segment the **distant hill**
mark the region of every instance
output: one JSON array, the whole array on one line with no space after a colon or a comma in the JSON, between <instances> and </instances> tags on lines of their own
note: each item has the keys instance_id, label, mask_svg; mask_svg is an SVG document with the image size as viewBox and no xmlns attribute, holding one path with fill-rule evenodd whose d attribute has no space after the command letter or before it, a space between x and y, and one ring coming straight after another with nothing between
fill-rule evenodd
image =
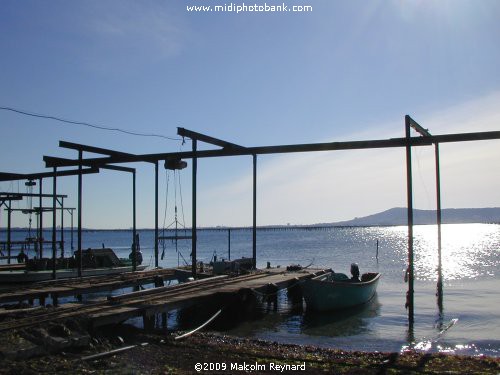
<instances>
[{"instance_id":1,"label":"distant hill","mask_svg":"<svg viewBox=\"0 0 500 375\"><path fill-rule=\"evenodd\" d=\"M494 208L474 208L452 209L442 209L442 223L500 223L500 207ZM407 208L394 208L375 214L360 218L356 218L352 220L334 223L335 226L373 226L396 225L407 225ZM414 209L414 224L436 224L436 210L426 210Z\"/></svg>"}]
</instances>

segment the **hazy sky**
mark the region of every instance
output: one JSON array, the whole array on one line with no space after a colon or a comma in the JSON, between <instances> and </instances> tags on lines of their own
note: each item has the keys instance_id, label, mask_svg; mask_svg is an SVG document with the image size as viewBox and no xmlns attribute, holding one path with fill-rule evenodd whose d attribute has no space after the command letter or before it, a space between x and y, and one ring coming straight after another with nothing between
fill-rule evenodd
<instances>
[{"instance_id":1,"label":"hazy sky","mask_svg":"<svg viewBox=\"0 0 500 375\"><path fill-rule=\"evenodd\" d=\"M404 114L409 114L434 134L500 130L500 3L496 0L379 0L283 0L288 7L295 5L312 6L312 12L189 12L187 6L240 5L244 2L215 0L122 1L57 1L1 0L0 5L0 105L135 132L154 133L176 138L176 128L180 126L245 146L251 146L404 137ZM262 156L258 158L258 224L302 224L346 220L406 204L405 149ZM191 142L128 135L26 116L0 109L0 171L26 173L45 171L42 155L76 157L75 152L58 148L59 139L134 153L166 152L191 149ZM500 206L499 141L441 145L443 207L477 207ZM249 225L252 221L252 157L199 160L198 225ZM107 170L99 175L84 177L84 226L100 228L131 227L131 176ZM435 207L433 147L414 149L415 207L430 209ZM138 171L138 227L153 227L154 170L151 164L134 164ZM191 218L191 168L181 172L181 187L177 186L177 204L189 227ZM59 179L59 192L70 195L66 205L75 206L77 181L76 177ZM162 168L160 176L160 226L164 220L167 176ZM23 181L0 183L0 191L27 191ZM170 175L167 225L173 220L174 186ZM14 225L27 225L27 216L14 214ZM5 227L6 214L2 211L0 226ZM244 4L265 5L262 0ZM45 190L49 193L51 183L47 180ZM268 0L267 5L284 3Z\"/></svg>"}]
</instances>

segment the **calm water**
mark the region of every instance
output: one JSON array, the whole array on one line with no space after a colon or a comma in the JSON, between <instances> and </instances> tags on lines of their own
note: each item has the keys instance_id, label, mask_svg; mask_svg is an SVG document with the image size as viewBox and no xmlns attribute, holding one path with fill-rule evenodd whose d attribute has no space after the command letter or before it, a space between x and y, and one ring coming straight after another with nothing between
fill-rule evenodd
<instances>
[{"instance_id":1,"label":"calm water","mask_svg":"<svg viewBox=\"0 0 500 375\"><path fill-rule=\"evenodd\" d=\"M335 228L324 230L259 231L257 237L258 267L264 268L269 260L272 266L284 266L294 263L331 268L338 272L347 273L352 262L358 262L361 272L376 271L383 273L376 297L365 307L334 314L312 314L291 304L285 292L280 293L277 312L263 306L263 317L257 320L247 321L226 332L230 334L294 343L306 344L355 350L380 351L399 351L409 347L425 351L451 352L461 354L500 356L500 224L456 224L443 226L442 244L443 248L444 303L443 315L439 314L435 296L437 273L437 228L433 226L415 226L415 324L413 333L408 332L407 313L404 306L407 287L403 279L407 256L407 227ZM130 251L131 231L86 231L83 235L83 247L100 247L102 243L115 249L120 257L126 257ZM198 238L198 259L209 263L214 253L220 258L228 258L228 231L200 231ZM190 243L180 241L176 253L175 244L168 242L164 248L160 245L160 255L165 252L159 266L168 267L184 263L182 256L190 263ZM231 235L231 258L252 257L251 230L232 230ZM154 231L139 231L145 264L154 265L153 253ZM13 239L21 238L26 234L17 232ZM379 243L378 262L376 256L377 239ZM5 240L5 232L0 235Z\"/></svg>"}]
</instances>

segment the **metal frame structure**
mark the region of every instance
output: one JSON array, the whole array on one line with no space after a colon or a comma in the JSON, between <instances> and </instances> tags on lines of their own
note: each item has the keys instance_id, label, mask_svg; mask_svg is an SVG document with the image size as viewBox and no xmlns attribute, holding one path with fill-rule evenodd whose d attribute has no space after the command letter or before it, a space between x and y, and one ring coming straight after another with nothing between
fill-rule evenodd
<instances>
[{"instance_id":1,"label":"metal frame structure","mask_svg":"<svg viewBox=\"0 0 500 375\"><path fill-rule=\"evenodd\" d=\"M245 147L182 128L178 128L178 135L190 138L192 142L192 150L187 152L178 152L147 154L137 155L64 142L60 142L61 147L72 148L78 151L78 159L63 159L44 156L46 167L53 168L76 166L79 171L78 207L79 213L79 249L81 249L81 178L83 165L95 168L110 168L109 164L114 164L136 162L147 162L155 164L155 265L158 266L158 165L159 161L172 159L192 159L192 274L196 277L196 271L197 185L197 159L202 158L245 155L252 156L253 164L253 264L256 265L256 223L257 155L288 153L370 149L381 148L406 148L408 217L408 273L409 279L408 298L409 322L412 326L414 320L413 285L413 192L411 156L411 147L435 145L436 153L436 167L438 203L437 219L439 227L441 222L439 164L439 143L460 142L500 139L500 131L479 132L456 134L432 135L407 115L405 119L405 137L399 138L367 140L361 141L317 143L254 147ZM221 147L220 149L198 150L198 141L204 142ZM83 150L106 155L102 157L82 159ZM439 267L438 290L442 291L442 282L441 267ZM422 136L412 137L410 133L412 127ZM134 184L134 235L135 233L135 182ZM440 239L439 242L439 265L441 265L440 256Z\"/></svg>"}]
</instances>

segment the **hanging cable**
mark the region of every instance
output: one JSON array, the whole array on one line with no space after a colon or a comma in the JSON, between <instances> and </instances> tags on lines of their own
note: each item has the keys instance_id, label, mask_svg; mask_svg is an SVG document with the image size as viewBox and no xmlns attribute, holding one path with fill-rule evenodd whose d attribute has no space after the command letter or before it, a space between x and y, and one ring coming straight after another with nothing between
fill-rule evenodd
<instances>
[{"instance_id":1,"label":"hanging cable","mask_svg":"<svg viewBox=\"0 0 500 375\"><path fill-rule=\"evenodd\" d=\"M85 122L80 121L68 120L55 116L49 115L39 114L10 107L0 106L0 110L9 111L24 115L40 118L58 121L64 123L72 124L76 125L85 126L97 129L109 131L120 132L126 134L135 136L150 137L156 137L166 139L168 140L181 141L181 138L177 138L166 136L160 134L148 133L142 133L124 130L119 128L116 128L93 124Z\"/></svg>"},{"instance_id":2,"label":"hanging cable","mask_svg":"<svg viewBox=\"0 0 500 375\"><path fill-rule=\"evenodd\" d=\"M180 196L181 207L182 219L182 225L185 231L185 224L184 209L183 205L182 190L181 181L180 172L178 175L179 184Z\"/></svg>"}]
</instances>

